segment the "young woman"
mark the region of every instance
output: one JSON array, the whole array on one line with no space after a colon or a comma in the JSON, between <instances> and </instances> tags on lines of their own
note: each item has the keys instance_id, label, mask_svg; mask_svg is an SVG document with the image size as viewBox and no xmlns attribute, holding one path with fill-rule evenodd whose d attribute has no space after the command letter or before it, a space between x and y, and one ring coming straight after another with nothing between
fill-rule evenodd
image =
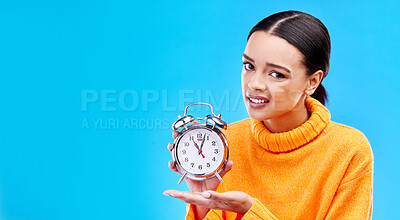
<instances>
[{"instance_id":1,"label":"young woman","mask_svg":"<svg viewBox=\"0 0 400 220\"><path fill-rule=\"evenodd\" d=\"M201 182L185 179L191 192L183 192L175 190L168 190L163 193L189 203L187 219L371 219L372 209L373 156L369 142L363 133L354 128L331 121L329 111L324 105L327 95L321 83L328 73L330 53L330 39L327 29L317 18L299 11L285 11L267 17L254 26L248 35L247 44L243 55L242 88L244 103L251 118L230 124L225 132L230 150L230 159L223 173L224 184L220 184L216 178ZM171 160L169 166L174 172L178 172ZM169 143L168 149L173 150L173 143ZM174 131L173 138L179 135Z\"/></svg>"}]
</instances>

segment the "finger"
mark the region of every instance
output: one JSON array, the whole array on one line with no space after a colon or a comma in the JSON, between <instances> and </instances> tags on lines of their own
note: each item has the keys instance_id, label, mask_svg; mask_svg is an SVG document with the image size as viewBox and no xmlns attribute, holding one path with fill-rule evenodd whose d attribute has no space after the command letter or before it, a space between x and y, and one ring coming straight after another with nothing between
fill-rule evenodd
<instances>
[{"instance_id":1,"label":"finger","mask_svg":"<svg viewBox=\"0 0 400 220\"><path fill-rule=\"evenodd\" d=\"M244 215L250 208L253 204L254 202L254 198L243 192L239 191L231 191L220 193L213 191L204 191L201 195L205 198L207 198L210 203L209 208L225 210L230 211L234 211L236 212Z\"/></svg>"},{"instance_id":2,"label":"finger","mask_svg":"<svg viewBox=\"0 0 400 220\"><path fill-rule=\"evenodd\" d=\"M233 161L229 160L225 166L224 170L220 173L221 178L222 177L228 172L232 169L233 163Z\"/></svg>"},{"instance_id":3,"label":"finger","mask_svg":"<svg viewBox=\"0 0 400 220\"><path fill-rule=\"evenodd\" d=\"M174 139L179 135L179 132L177 131L173 131L172 135Z\"/></svg>"},{"instance_id":4,"label":"finger","mask_svg":"<svg viewBox=\"0 0 400 220\"><path fill-rule=\"evenodd\" d=\"M180 199L181 200L187 203L191 203L191 204L203 206L207 207L207 206L209 203L208 199L204 198L199 192L183 191L173 190L167 190L162 194L169 196Z\"/></svg>"},{"instance_id":5,"label":"finger","mask_svg":"<svg viewBox=\"0 0 400 220\"><path fill-rule=\"evenodd\" d=\"M179 174L181 173L177 170L177 169L173 161L169 161L168 166L171 170Z\"/></svg>"},{"instance_id":6,"label":"finger","mask_svg":"<svg viewBox=\"0 0 400 220\"><path fill-rule=\"evenodd\" d=\"M174 190L166 190L162 193L165 195L170 196L174 196L179 193L184 193L182 191Z\"/></svg>"},{"instance_id":7,"label":"finger","mask_svg":"<svg viewBox=\"0 0 400 220\"><path fill-rule=\"evenodd\" d=\"M168 150L171 151L172 151L174 147L174 143L169 143L167 146Z\"/></svg>"},{"instance_id":8,"label":"finger","mask_svg":"<svg viewBox=\"0 0 400 220\"><path fill-rule=\"evenodd\" d=\"M179 132L174 130L172 134L173 138L175 139L179 134ZM195 119L193 122L194 125L194 123L198 123L197 119L196 121Z\"/></svg>"},{"instance_id":9,"label":"finger","mask_svg":"<svg viewBox=\"0 0 400 220\"><path fill-rule=\"evenodd\" d=\"M221 200L225 200L224 194L222 193L215 192L215 191L214 191L209 190L205 191L201 193L202 197L206 198L207 199Z\"/></svg>"}]
</instances>

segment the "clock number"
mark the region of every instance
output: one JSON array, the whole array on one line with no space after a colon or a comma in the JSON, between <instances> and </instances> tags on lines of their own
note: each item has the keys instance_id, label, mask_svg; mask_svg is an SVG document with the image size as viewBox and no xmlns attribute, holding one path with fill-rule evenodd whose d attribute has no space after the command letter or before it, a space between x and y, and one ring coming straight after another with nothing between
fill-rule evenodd
<instances>
[{"instance_id":1,"label":"clock number","mask_svg":"<svg viewBox=\"0 0 400 220\"><path fill-rule=\"evenodd\" d=\"M202 165L199 165L198 168L200 170L202 170Z\"/></svg>"},{"instance_id":2,"label":"clock number","mask_svg":"<svg viewBox=\"0 0 400 220\"><path fill-rule=\"evenodd\" d=\"M192 166L193 169L194 163L189 164Z\"/></svg>"},{"instance_id":3,"label":"clock number","mask_svg":"<svg viewBox=\"0 0 400 220\"><path fill-rule=\"evenodd\" d=\"M182 154L185 155L186 154L186 150L182 150Z\"/></svg>"},{"instance_id":4,"label":"clock number","mask_svg":"<svg viewBox=\"0 0 400 220\"><path fill-rule=\"evenodd\" d=\"M184 145L186 147L188 147L189 146L189 142L185 142Z\"/></svg>"},{"instance_id":5,"label":"clock number","mask_svg":"<svg viewBox=\"0 0 400 220\"><path fill-rule=\"evenodd\" d=\"M217 154L218 154L218 149L214 149L214 153Z\"/></svg>"},{"instance_id":6,"label":"clock number","mask_svg":"<svg viewBox=\"0 0 400 220\"><path fill-rule=\"evenodd\" d=\"M200 133L198 133L197 136L198 139L202 139L202 134Z\"/></svg>"},{"instance_id":7,"label":"clock number","mask_svg":"<svg viewBox=\"0 0 400 220\"><path fill-rule=\"evenodd\" d=\"M185 157L184 162L188 162L188 157Z\"/></svg>"},{"instance_id":8,"label":"clock number","mask_svg":"<svg viewBox=\"0 0 400 220\"><path fill-rule=\"evenodd\" d=\"M215 146L216 145L216 141L212 141L212 146Z\"/></svg>"},{"instance_id":9,"label":"clock number","mask_svg":"<svg viewBox=\"0 0 400 220\"><path fill-rule=\"evenodd\" d=\"M216 161L216 158L214 156L212 160L215 161Z\"/></svg>"},{"instance_id":10,"label":"clock number","mask_svg":"<svg viewBox=\"0 0 400 220\"><path fill-rule=\"evenodd\" d=\"M210 136L210 135L208 135L207 138L208 141Z\"/></svg>"},{"instance_id":11,"label":"clock number","mask_svg":"<svg viewBox=\"0 0 400 220\"><path fill-rule=\"evenodd\" d=\"M190 140L189 138L190 141L194 139L193 136L190 136Z\"/></svg>"},{"instance_id":12,"label":"clock number","mask_svg":"<svg viewBox=\"0 0 400 220\"><path fill-rule=\"evenodd\" d=\"M210 163L207 163L206 167L207 165L208 169L210 167Z\"/></svg>"}]
</instances>

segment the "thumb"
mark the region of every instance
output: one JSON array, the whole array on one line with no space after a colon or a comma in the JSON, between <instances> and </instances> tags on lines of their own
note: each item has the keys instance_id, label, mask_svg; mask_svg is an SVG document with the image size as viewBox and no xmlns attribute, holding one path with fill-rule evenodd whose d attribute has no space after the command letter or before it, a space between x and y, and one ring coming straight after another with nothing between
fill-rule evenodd
<instances>
[{"instance_id":1,"label":"thumb","mask_svg":"<svg viewBox=\"0 0 400 220\"><path fill-rule=\"evenodd\" d=\"M217 199L221 197L221 193L216 192L214 191L208 190L206 191L205 191L201 193L202 197L203 197L207 199Z\"/></svg>"},{"instance_id":2,"label":"thumb","mask_svg":"<svg viewBox=\"0 0 400 220\"><path fill-rule=\"evenodd\" d=\"M224 170L220 172L220 176L222 177L228 172L232 169L233 163L233 161L229 160L226 164Z\"/></svg>"}]
</instances>

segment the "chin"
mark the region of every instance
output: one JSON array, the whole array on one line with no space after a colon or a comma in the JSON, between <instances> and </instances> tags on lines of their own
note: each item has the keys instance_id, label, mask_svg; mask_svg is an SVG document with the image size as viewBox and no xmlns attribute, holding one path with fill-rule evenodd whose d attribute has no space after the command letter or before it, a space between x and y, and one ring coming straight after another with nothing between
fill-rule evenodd
<instances>
[{"instance_id":1,"label":"chin","mask_svg":"<svg viewBox=\"0 0 400 220\"><path fill-rule=\"evenodd\" d=\"M268 114L267 116L265 111L248 110L247 108L247 111L250 117L255 120L259 121L263 121L267 120L271 118Z\"/></svg>"}]
</instances>

